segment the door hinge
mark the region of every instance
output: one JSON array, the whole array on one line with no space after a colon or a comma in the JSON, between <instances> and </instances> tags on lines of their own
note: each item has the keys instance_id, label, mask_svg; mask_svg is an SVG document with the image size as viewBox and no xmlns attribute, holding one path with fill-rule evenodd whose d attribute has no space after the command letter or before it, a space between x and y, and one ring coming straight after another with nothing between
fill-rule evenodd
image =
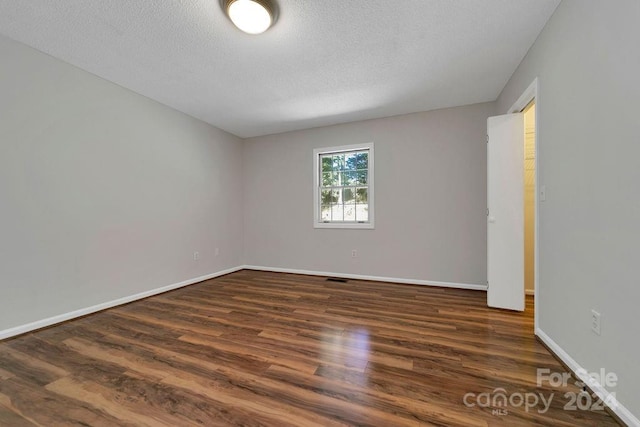
<instances>
[{"instance_id":1,"label":"door hinge","mask_svg":"<svg viewBox=\"0 0 640 427\"><path fill-rule=\"evenodd\" d=\"M489 209L487 209L486 212L486 216L489 216Z\"/></svg>"},{"instance_id":2,"label":"door hinge","mask_svg":"<svg viewBox=\"0 0 640 427\"><path fill-rule=\"evenodd\" d=\"M487 134L486 136L486 141L487 145L489 141L489 137Z\"/></svg>"}]
</instances>

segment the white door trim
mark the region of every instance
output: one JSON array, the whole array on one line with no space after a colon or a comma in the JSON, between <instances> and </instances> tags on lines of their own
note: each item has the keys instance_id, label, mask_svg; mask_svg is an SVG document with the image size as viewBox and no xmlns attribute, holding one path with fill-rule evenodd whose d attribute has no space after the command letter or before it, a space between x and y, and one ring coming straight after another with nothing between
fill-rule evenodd
<instances>
[{"instance_id":1,"label":"white door trim","mask_svg":"<svg viewBox=\"0 0 640 427\"><path fill-rule=\"evenodd\" d=\"M511 107L507 112L507 114L521 112L535 97L537 101L538 89L538 80L537 76L534 80L518 99Z\"/></svg>"},{"instance_id":2,"label":"white door trim","mask_svg":"<svg viewBox=\"0 0 640 427\"><path fill-rule=\"evenodd\" d=\"M540 166L539 125L540 109L539 84L537 76L506 113L513 113L522 111L531 101L535 99L536 108L535 129L535 184L536 190L534 194L534 207L535 211L534 230L534 291L536 298L534 306L534 319L535 331L539 330L540 295L539 290L539 206L540 176L539 172Z\"/></svg>"}]
</instances>

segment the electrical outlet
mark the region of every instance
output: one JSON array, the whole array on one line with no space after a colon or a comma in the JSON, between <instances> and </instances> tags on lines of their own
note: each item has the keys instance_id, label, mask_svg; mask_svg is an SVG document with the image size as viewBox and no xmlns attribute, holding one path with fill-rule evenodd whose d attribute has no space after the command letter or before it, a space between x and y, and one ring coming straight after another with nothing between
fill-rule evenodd
<instances>
[{"instance_id":1,"label":"electrical outlet","mask_svg":"<svg viewBox=\"0 0 640 427\"><path fill-rule=\"evenodd\" d=\"M193 257L194 261L198 261L200 259L200 255L199 252L195 251L193 254Z\"/></svg>"},{"instance_id":2,"label":"electrical outlet","mask_svg":"<svg viewBox=\"0 0 640 427\"><path fill-rule=\"evenodd\" d=\"M219 256L220 251L219 248L215 248L214 252L214 256L217 256L215 257Z\"/></svg>"},{"instance_id":3,"label":"electrical outlet","mask_svg":"<svg viewBox=\"0 0 640 427\"><path fill-rule=\"evenodd\" d=\"M351 252L351 256L352 258L356 258L357 256L357 250L355 249L354 248Z\"/></svg>"},{"instance_id":4,"label":"electrical outlet","mask_svg":"<svg viewBox=\"0 0 640 427\"><path fill-rule=\"evenodd\" d=\"M601 314L593 309L591 311L591 329L595 334L600 335L601 335Z\"/></svg>"}]
</instances>

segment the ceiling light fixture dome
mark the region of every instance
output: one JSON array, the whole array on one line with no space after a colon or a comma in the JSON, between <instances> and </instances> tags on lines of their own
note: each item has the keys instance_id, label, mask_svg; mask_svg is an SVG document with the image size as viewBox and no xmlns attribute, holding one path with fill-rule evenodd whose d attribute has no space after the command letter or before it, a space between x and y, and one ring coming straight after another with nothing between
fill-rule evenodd
<instances>
[{"instance_id":1,"label":"ceiling light fixture dome","mask_svg":"<svg viewBox=\"0 0 640 427\"><path fill-rule=\"evenodd\" d=\"M260 34L270 28L274 22L276 17L274 4L269 0L224 0L224 10L234 25L244 32L250 34Z\"/></svg>"}]
</instances>

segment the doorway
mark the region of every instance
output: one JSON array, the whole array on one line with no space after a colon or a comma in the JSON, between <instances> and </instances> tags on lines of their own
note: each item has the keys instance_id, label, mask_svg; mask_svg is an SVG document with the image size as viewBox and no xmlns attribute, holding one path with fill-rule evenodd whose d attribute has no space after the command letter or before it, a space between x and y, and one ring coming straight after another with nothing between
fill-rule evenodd
<instances>
[{"instance_id":1,"label":"doorway","mask_svg":"<svg viewBox=\"0 0 640 427\"><path fill-rule=\"evenodd\" d=\"M524 115L524 185L524 268L525 294L531 296L535 295L535 206L536 184L535 174L536 170L535 164L536 160L536 136L535 129L536 112L535 99L533 99L522 112Z\"/></svg>"},{"instance_id":2,"label":"doorway","mask_svg":"<svg viewBox=\"0 0 640 427\"><path fill-rule=\"evenodd\" d=\"M539 212L540 204L545 201L546 195L545 187L540 184L540 143L538 130L540 121L541 107L538 95L538 78L535 78L510 109L509 113L521 112L529 117L528 126L525 119L525 141L529 137L530 145L526 151L530 155L525 155L525 181L528 177L533 187L528 190L533 202L533 212L528 219L529 235L528 245L532 253L525 262L533 265L533 271L529 273L529 281L533 281L533 289L530 283L525 285L526 305L528 310L533 304L534 314L534 333L538 334L539 324L540 303L539 285L540 281L539 248L540 216ZM526 171L527 167L533 168L532 172L527 178Z\"/></svg>"}]
</instances>

